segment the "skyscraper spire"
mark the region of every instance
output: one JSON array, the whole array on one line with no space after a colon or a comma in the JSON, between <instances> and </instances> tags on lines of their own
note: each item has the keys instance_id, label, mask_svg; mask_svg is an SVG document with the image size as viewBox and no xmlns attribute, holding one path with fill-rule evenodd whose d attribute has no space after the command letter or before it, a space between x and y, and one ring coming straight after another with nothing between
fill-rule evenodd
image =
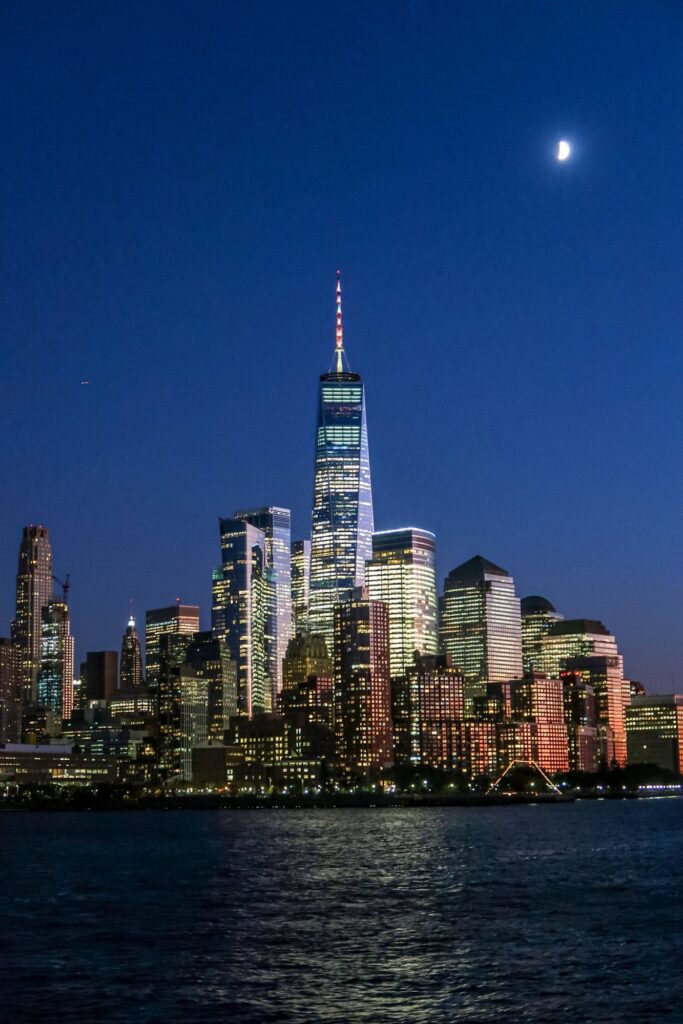
<instances>
[{"instance_id":1,"label":"skyscraper spire","mask_svg":"<svg viewBox=\"0 0 683 1024\"><path fill-rule=\"evenodd\" d=\"M373 507L364 390L361 375L350 371L344 357L340 275L337 271L336 360L331 371L320 376L316 438L309 596L308 627L311 633L323 634L330 654L333 650L334 626L334 607L344 593L364 583L366 561L372 558Z\"/></svg>"},{"instance_id":2,"label":"skyscraper spire","mask_svg":"<svg viewBox=\"0 0 683 1024\"><path fill-rule=\"evenodd\" d=\"M343 373L343 355L344 351L343 342L342 312L341 295L340 270L338 268L337 273L336 300L336 372Z\"/></svg>"}]
</instances>

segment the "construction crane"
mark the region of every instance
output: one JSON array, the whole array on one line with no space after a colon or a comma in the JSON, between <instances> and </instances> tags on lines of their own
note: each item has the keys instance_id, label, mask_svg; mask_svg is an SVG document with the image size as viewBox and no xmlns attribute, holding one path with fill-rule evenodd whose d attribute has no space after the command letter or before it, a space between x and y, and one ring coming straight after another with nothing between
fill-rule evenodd
<instances>
[{"instance_id":1,"label":"construction crane","mask_svg":"<svg viewBox=\"0 0 683 1024\"><path fill-rule=\"evenodd\" d=\"M57 576L53 574L52 579L62 588L63 596L63 603L66 604L68 603L68 594L70 587L70 576L71 575L67 574L64 580L60 580Z\"/></svg>"}]
</instances>

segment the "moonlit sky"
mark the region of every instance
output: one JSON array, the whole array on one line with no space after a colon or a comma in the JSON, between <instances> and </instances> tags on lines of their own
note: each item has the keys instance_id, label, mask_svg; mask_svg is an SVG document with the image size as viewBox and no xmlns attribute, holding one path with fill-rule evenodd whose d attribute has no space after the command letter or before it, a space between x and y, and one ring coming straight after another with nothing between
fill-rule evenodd
<instances>
[{"instance_id":1,"label":"moonlit sky","mask_svg":"<svg viewBox=\"0 0 683 1024\"><path fill-rule=\"evenodd\" d=\"M0 561L0 632L10 628L20 527L39 520L51 529L57 575L72 573L71 605L78 660L90 649L118 648L132 596L138 614L176 599L199 603L209 625L211 567L219 560L217 517L250 505L272 503L292 507L296 537L309 532L317 379L330 366L334 342L335 269L342 267L348 360L366 381L376 527L418 525L436 532L440 575L479 552L513 573L520 594L544 594L567 616L600 617L619 639L627 674L658 690L681 689L682 536L681 425L683 232L683 11L675 3L223 3L17 3L1 5L0 318L3 397ZM571 159L556 161L558 139L571 141Z\"/></svg>"}]
</instances>

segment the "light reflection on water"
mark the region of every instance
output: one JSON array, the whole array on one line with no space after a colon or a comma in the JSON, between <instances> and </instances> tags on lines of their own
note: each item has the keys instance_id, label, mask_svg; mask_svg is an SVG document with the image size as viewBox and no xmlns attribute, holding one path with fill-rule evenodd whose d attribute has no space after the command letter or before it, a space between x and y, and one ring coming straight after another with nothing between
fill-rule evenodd
<instances>
[{"instance_id":1,"label":"light reflection on water","mask_svg":"<svg viewBox=\"0 0 683 1024\"><path fill-rule=\"evenodd\" d=\"M359 1022L471 1022L507 1020L514 1024L674 1021L683 995L679 959L683 943L683 803L673 800L517 807L385 810L0 814L0 892L5 922L0 934L1 1019L151 1024L155 1022Z\"/></svg>"}]
</instances>

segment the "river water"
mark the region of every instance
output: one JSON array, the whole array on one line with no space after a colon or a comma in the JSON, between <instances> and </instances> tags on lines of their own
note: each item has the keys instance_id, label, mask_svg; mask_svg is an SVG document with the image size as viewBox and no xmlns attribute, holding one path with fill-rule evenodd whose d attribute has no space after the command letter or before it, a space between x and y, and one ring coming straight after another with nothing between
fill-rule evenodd
<instances>
[{"instance_id":1,"label":"river water","mask_svg":"<svg viewBox=\"0 0 683 1024\"><path fill-rule=\"evenodd\" d=\"M332 1022L337 1024L507 1021L511 1024L683 1022L683 799L663 799L481 808L128 812L0 813L0 1020L127 1024L226 1021L237 1024Z\"/></svg>"}]
</instances>

